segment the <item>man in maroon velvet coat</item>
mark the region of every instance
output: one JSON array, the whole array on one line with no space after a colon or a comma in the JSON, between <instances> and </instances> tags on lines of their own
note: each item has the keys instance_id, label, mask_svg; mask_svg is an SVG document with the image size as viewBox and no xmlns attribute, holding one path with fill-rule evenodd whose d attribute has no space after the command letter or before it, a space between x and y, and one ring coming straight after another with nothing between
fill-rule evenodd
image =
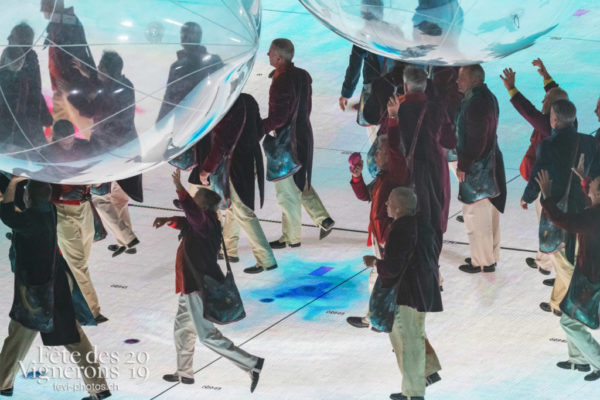
<instances>
[{"instance_id":1,"label":"man in maroon velvet coat","mask_svg":"<svg viewBox=\"0 0 600 400\"><path fill-rule=\"evenodd\" d=\"M537 110L533 104L516 88L515 84L516 80L515 77L516 73L510 68L504 70L504 75L500 76L511 97L511 103L515 108L530 124L534 129L530 139L530 145L522 161L520 168L520 172L525 181L529 181L531 177L530 175L536 160L536 152L539 145L545 138L551 136L552 130L550 123L550 107L553 102L560 99L568 100L568 96L566 92L558 87L558 85L552 78L547 71L542 61L538 58L531 63L538 68L538 72L542 77L546 94L542 104L542 111ZM552 268L552 262L550 257L545 253L538 251L535 258L526 258L526 264L533 268L538 268L541 273L547 275ZM539 221L541 217L542 207L540 202L541 198L539 196L535 203L538 220Z\"/></svg>"},{"instance_id":2,"label":"man in maroon velvet coat","mask_svg":"<svg viewBox=\"0 0 600 400\"><path fill-rule=\"evenodd\" d=\"M273 252L254 212L255 194L255 181L258 181L261 207L264 199L264 170L260 140L265 136L258 105L251 95L242 93L227 114L211 132L211 149L201 166L200 179L203 185L208 185L208 176L216 172L222 160L230 159L224 166L223 176L212 175L211 182L220 178L224 197L230 201L226 211L223 233L228 259L232 262L238 262L238 244L240 227L244 230L249 240L251 249L258 263L254 266L244 270L248 273L256 273L276 268L277 264Z\"/></svg>"},{"instance_id":3,"label":"man in maroon velvet coat","mask_svg":"<svg viewBox=\"0 0 600 400\"><path fill-rule=\"evenodd\" d=\"M282 210L282 236L277 240L270 242L271 248L298 247L301 242L301 205L304 207L315 223L321 229L320 240L328 235L333 227L334 223L311 184L313 149L313 135L310 119L312 104L312 79L307 71L294 66L292 59L294 55L294 45L287 39L275 39L272 43L268 54L271 66L275 67L275 71L271 74L272 81L269 93L269 108L268 117L263 120L265 133L275 136L293 121L293 117L297 107L297 117L295 123L295 140L297 160L302 164L302 168L292 176L275 182L275 187L278 204Z\"/></svg>"}]
</instances>

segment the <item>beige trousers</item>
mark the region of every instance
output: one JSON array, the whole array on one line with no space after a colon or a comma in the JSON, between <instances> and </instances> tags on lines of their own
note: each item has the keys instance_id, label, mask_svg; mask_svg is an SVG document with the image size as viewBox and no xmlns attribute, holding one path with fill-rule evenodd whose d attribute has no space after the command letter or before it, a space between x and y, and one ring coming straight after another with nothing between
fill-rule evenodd
<instances>
[{"instance_id":1,"label":"beige trousers","mask_svg":"<svg viewBox=\"0 0 600 400\"><path fill-rule=\"evenodd\" d=\"M308 189L308 181L302 193L298 188L292 176L276 182L275 187L277 201L282 211L282 235L278 241L294 244L301 242L301 229L302 225L301 216L301 206L303 206L316 225L320 227L322 222L326 219L330 217L313 186Z\"/></svg>"},{"instance_id":2,"label":"beige trousers","mask_svg":"<svg viewBox=\"0 0 600 400\"><path fill-rule=\"evenodd\" d=\"M402 375L402 394L410 398L414 396L425 397L426 377L442 369L434 349L428 342L425 332L425 323L426 313L419 312L413 308L400 305L396 312L392 331L389 335L397 360L398 365Z\"/></svg>"},{"instance_id":3,"label":"beige trousers","mask_svg":"<svg viewBox=\"0 0 600 400\"><path fill-rule=\"evenodd\" d=\"M72 205L56 204L57 214L57 228L58 244L62 254L70 268L94 317L97 317L100 313L100 307L96 291L93 285L88 266L88 262L90 255L94 237L94 232L93 211L89 202L85 202L80 205Z\"/></svg>"},{"instance_id":4,"label":"beige trousers","mask_svg":"<svg viewBox=\"0 0 600 400\"><path fill-rule=\"evenodd\" d=\"M19 362L24 360L29 351L38 331L32 330L11 319L9 325L9 336L5 339L0 356L0 390L12 388L16 377L20 369ZM77 322L77 329L80 336L80 342L64 346L72 355L81 371L81 375L91 394L108 390L107 384L98 363L88 361L95 361L96 356L87 356L90 353L94 354L94 349L84 332Z\"/></svg>"},{"instance_id":5,"label":"beige trousers","mask_svg":"<svg viewBox=\"0 0 600 400\"><path fill-rule=\"evenodd\" d=\"M464 223L466 228L470 246L471 258L472 265L481 267L493 265L499 261L500 245L499 211L494 206L488 199L484 199L471 204L463 204L463 213Z\"/></svg>"},{"instance_id":6,"label":"beige trousers","mask_svg":"<svg viewBox=\"0 0 600 400\"><path fill-rule=\"evenodd\" d=\"M560 310L560 304L568 290L574 270L574 266L567 260L564 249L549 255L556 273L555 280L552 291L550 300L550 304L553 310Z\"/></svg>"},{"instance_id":7,"label":"beige trousers","mask_svg":"<svg viewBox=\"0 0 600 400\"><path fill-rule=\"evenodd\" d=\"M552 270L553 266L553 263L550 255L542 252L538 250L536 256L536 263L538 267L548 271ZM541 193L536 200L535 205L538 221L539 223L541 216L543 209L541 203Z\"/></svg>"},{"instance_id":8,"label":"beige trousers","mask_svg":"<svg viewBox=\"0 0 600 400\"><path fill-rule=\"evenodd\" d=\"M232 362L242 369L249 372L253 370L256 365L258 358L235 346L233 342L222 335L212 322L205 319L203 315L203 304L198 291L187 295L180 294L177 314L175 318L174 331L175 344L177 355L177 375L181 377L193 378L193 359L196 337L203 344L218 354Z\"/></svg>"},{"instance_id":9,"label":"beige trousers","mask_svg":"<svg viewBox=\"0 0 600 400\"><path fill-rule=\"evenodd\" d=\"M569 317L564 313L561 318L560 323L567 336L569 361L576 364L589 364L595 372L600 370L600 345L596 339L592 336L585 325L578 321Z\"/></svg>"},{"instance_id":10,"label":"beige trousers","mask_svg":"<svg viewBox=\"0 0 600 400\"><path fill-rule=\"evenodd\" d=\"M232 183L229 181L229 187L231 200L231 204L227 209L225 213L225 220L223 230L223 234L228 256L233 257L238 257L238 245L240 228L243 230L248 238L252 252L259 266L269 267L277 264L272 250L257 217L253 211L245 205L238 195Z\"/></svg>"},{"instance_id":11,"label":"beige trousers","mask_svg":"<svg viewBox=\"0 0 600 400\"><path fill-rule=\"evenodd\" d=\"M111 182L111 192L103 196L93 195L92 200L101 219L105 227L109 229L115 238L119 246L127 246L130 242L136 238L132 228L132 224L128 208L129 201L129 197L117 182Z\"/></svg>"},{"instance_id":12,"label":"beige trousers","mask_svg":"<svg viewBox=\"0 0 600 400\"><path fill-rule=\"evenodd\" d=\"M68 93L57 89L53 94L53 100L52 98L53 106L52 114L55 122L59 120L69 120L74 126L78 128L80 133L85 139L89 140L93 123L92 119L82 116L79 112L67 99Z\"/></svg>"}]
</instances>

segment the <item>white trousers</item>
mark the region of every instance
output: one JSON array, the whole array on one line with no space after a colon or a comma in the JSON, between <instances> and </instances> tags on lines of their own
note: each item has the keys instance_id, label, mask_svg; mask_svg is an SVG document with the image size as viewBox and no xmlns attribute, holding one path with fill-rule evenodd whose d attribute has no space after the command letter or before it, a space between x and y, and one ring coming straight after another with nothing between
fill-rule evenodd
<instances>
[{"instance_id":1,"label":"white trousers","mask_svg":"<svg viewBox=\"0 0 600 400\"><path fill-rule=\"evenodd\" d=\"M590 333L585 325L578 321L571 318L563 312L560 323L567 336L569 361L576 364L589 364L595 372L600 370L600 345Z\"/></svg>"},{"instance_id":2,"label":"white trousers","mask_svg":"<svg viewBox=\"0 0 600 400\"><path fill-rule=\"evenodd\" d=\"M175 318L174 331L175 344L177 355L177 375L181 377L193 378L193 360L196 337L203 344L221 356L231 361L242 369L249 372L253 370L256 365L258 358L235 346L233 342L222 335L212 322L205 319L203 315L203 304L199 294L195 292L188 295L180 294L177 314Z\"/></svg>"},{"instance_id":3,"label":"white trousers","mask_svg":"<svg viewBox=\"0 0 600 400\"><path fill-rule=\"evenodd\" d=\"M329 215L313 186L308 189L308 181L303 191L299 190L292 176L288 178L275 182L275 188L277 201L282 211L282 235L279 240L281 242L296 244L301 242L301 229L302 225L301 216L301 206L303 206L317 226L321 226L321 224Z\"/></svg>"},{"instance_id":4,"label":"white trousers","mask_svg":"<svg viewBox=\"0 0 600 400\"><path fill-rule=\"evenodd\" d=\"M117 182L111 182L111 192L103 196L93 195L92 200L101 219L105 227L109 229L115 238L119 246L127 246L130 242L136 238L132 228L132 224L128 208L129 197Z\"/></svg>"},{"instance_id":5,"label":"white trousers","mask_svg":"<svg viewBox=\"0 0 600 400\"><path fill-rule=\"evenodd\" d=\"M484 199L471 204L463 204L463 213L464 223L466 228L470 246L471 258L471 262L473 266L483 267L495 264L499 261L500 245L499 211L494 206L489 199Z\"/></svg>"},{"instance_id":6,"label":"white trousers","mask_svg":"<svg viewBox=\"0 0 600 400\"><path fill-rule=\"evenodd\" d=\"M536 256L536 263L538 267L548 271L552 270L553 266L553 263L550 255L542 252L538 250ZM535 205L538 221L539 223L541 216L543 209L541 203L541 193L536 200Z\"/></svg>"},{"instance_id":7,"label":"white trousers","mask_svg":"<svg viewBox=\"0 0 600 400\"><path fill-rule=\"evenodd\" d=\"M225 222L223 228L223 234L228 256L238 257L238 245L240 228L244 231L249 241L254 256L258 265L265 267L270 267L277 264L272 250L255 213L250 208L245 205L238 195L231 181L229 184L231 204L227 209L225 213Z\"/></svg>"}]
</instances>

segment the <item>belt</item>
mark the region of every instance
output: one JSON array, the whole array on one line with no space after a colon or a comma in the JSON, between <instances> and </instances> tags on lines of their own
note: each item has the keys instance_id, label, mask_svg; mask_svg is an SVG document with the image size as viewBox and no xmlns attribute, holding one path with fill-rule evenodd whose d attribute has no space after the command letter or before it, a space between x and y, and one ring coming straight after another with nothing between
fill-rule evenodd
<instances>
[{"instance_id":1,"label":"belt","mask_svg":"<svg viewBox=\"0 0 600 400\"><path fill-rule=\"evenodd\" d=\"M81 200L57 200L56 199L55 204L72 205L79 205L84 204L89 201L87 199L83 199Z\"/></svg>"}]
</instances>

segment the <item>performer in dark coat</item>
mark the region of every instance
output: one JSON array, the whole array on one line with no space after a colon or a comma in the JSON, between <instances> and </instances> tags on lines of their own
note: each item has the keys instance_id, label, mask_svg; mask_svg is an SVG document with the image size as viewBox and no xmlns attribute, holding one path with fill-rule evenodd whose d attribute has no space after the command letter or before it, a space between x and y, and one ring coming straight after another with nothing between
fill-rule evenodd
<instances>
[{"instance_id":1,"label":"performer in dark coat","mask_svg":"<svg viewBox=\"0 0 600 400\"><path fill-rule=\"evenodd\" d=\"M538 148L535 165L532 170L532 177L536 177L540 170L547 170L552 177L553 181L551 197L559 204L567 192L566 205L566 212L575 213L581 212L585 207L586 203L584 194L579 189L576 180L572 178L571 168L575 167L581 154L585 154L586 168L590 168L596 157L597 149L597 143L593 136L578 134L575 126L576 116L576 107L567 100L557 100L551 106L550 122L553 129L551 136L543 141ZM576 242L576 235L567 232L564 248L549 255L557 274L549 303L544 302L539 305L545 311L555 311L558 315L560 303L566 294L573 271ZM540 191L538 183L533 179L528 182L521 200L521 205L524 209L538 198ZM540 232L540 242L548 234Z\"/></svg>"},{"instance_id":2,"label":"performer in dark coat","mask_svg":"<svg viewBox=\"0 0 600 400\"><path fill-rule=\"evenodd\" d=\"M254 212L255 192L255 180L258 180L261 207L264 199L264 171L260 141L265 136L258 105L251 95L242 93L225 116L211 132L211 150L201 166L200 179L205 186L209 184L208 178L213 174L211 180L212 187L223 192L227 206L223 231L228 259L233 262L239 261L238 252L239 231L241 227L248 237L252 251L257 262L255 266L244 269L248 273L256 273L276 268L277 264L273 252Z\"/></svg>"},{"instance_id":3,"label":"performer in dark coat","mask_svg":"<svg viewBox=\"0 0 600 400\"><path fill-rule=\"evenodd\" d=\"M89 70L94 70L96 66L87 42L84 29L80 21L74 12L74 7L64 8L64 0L41 0L41 10L45 18L50 20L46 30L47 34L44 47L49 47L49 70L53 92L53 116L55 121L63 119L68 120L76 126L85 138L89 138L93 122L91 118L83 116L68 100L67 95L84 97L89 89L88 80L75 63L79 63Z\"/></svg>"},{"instance_id":4,"label":"performer in dark coat","mask_svg":"<svg viewBox=\"0 0 600 400\"><path fill-rule=\"evenodd\" d=\"M49 184L32 181L28 183L26 201L27 209L22 212L16 212L14 204L14 196L17 183L24 178L15 178L11 180L4 196L0 210L0 216L3 222L13 230L13 242L15 250L15 295L10 315L9 334L5 340L0 357L0 395L12 396L14 382L19 369L19 363L24 360L38 332L41 332L44 345L51 346L63 345L74 357L79 367L86 372L83 377L91 395L83 400L104 399L111 395L97 362L93 362L95 358L94 349L76 320L65 265L58 251L56 229L56 211L50 202L51 188Z\"/></svg>"},{"instance_id":5,"label":"performer in dark coat","mask_svg":"<svg viewBox=\"0 0 600 400\"><path fill-rule=\"evenodd\" d=\"M544 198L542 202L545 212L554 223L567 231L578 235L579 245L575 274L567 295L560 305L563 314L561 318L561 325L567 336L569 360L557 363L557 367L582 371L589 371L591 366L593 371L585 377L586 382L600 379L600 345L588 331L586 325L597 329L598 321L598 302L600 283L600 230L600 175L592 180L587 193L590 200L590 207L578 213L566 213L559 209L552 197L552 182L547 171L542 169L536 179L541 189Z\"/></svg>"},{"instance_id":6,"label":"performer in dark coat","mask_svg":"<svg viewBox=\"0 0 600 400\"><path fill-rule=\"evenodd\" d=\"M0 74L0 87L4 95L0 97L0 142L6 149L23 150L41 146L47 143L42 127L52 125L52 119L42 94L40 69L37 54L32 48L34 33L31 27L25 23L20 23L13 28L8 38L8 42L11 47L4 49L2 56Z\"/></svg>"},{"instance_id":7,"label":"performer in dark coat","mask_svg":"<svg viewBox=\"0 0 600 400\"><path fill-rule=\"evenodd\" d=\"M516 73L510 68L504 70L504 75L500 76L511 97L511 102L517 111L531 124L534 129L530 139L530 145L520 165L520 172L525 181L530 181L531 172L536 160L536 150L543 140L551 135L552 129L550 125L550 106L554 101L562 99L568 100L568 96L566 92L558 87L558 85L552 78L547 71L542 61L538 58L531 63L538 68L538 72L542 76L546 94L542 104L542 111L537 110L534 106L515 86L515 77ZM538 268L541 273L545 274L549 274L552 268L552 261L549 255L538 250L535 258L526 257L526 264L533 268ZM541 217L542 208L539 196L535 203L537 215L539 221Z\"/></svg>"},{"instance_id":8,"label":"performer in dark coat","mask_svg":"<svg viewBox=\"0 0 600 400\"><path fill-rule=\"evenodd\" d=\"M293 122L294 114L296 113L294 136L290 139L294 141L296 152L296 159L302 164L302 168L292 176L275 182L275 187L278 203L283 212L282 219L282 236L277 240L270 242L271 248L283 248L287 246L299 246L301 242L301 205L303 205L315 223L320 229L320 239L326 237L332 230L334 223L311 184L313 152L313 135L310 119L312 104L312 79L307 71L294 66L292 59L294 55L294 45L287 39L276 39L272 43L268 54L271 66L275 67L275 71L271 72L272 81L269 93L269 107L268 116L263 122L265 133L274 136L280 131Z\"/></svg>"},{"instance_id":9,"label":"performer in dark coat","mask_svg":"<svg viewBox=\"0 0 600 400\"><path fill-rule=\"evenodd\" d=\"M404 94L403 81L403 72L407 64L400 61L395 61L393 69L382 77L376 79L372 82L371 93L366 102L364 108L363 115L366 121L373 125L381 125L386 119L387 115L387 105L390 98L394 95L399 95ZM384 131L379 133L385 133L385 126L383 126Z\"/></svg>"},{"instance_id":10,"label":"performer in dark coat","mask_svg":"<svg viewBox=\"0 0 600 400\"><path fill-rule=\"evenodd\" d=\"M413 190L405 187L393 189L387 202L388 215L394 219L385 245L384 258L377 261L376 267L383 287L387 288L396 286L397 306L390 338L402 376L402 393L389 396L394 399L399 398L423 399L428 380L435 381L440 379L438 372L441 367L435 351L428 342L425 330L426 312L442 312L442 304L436 270L426 267L419 259L419 240L427 239L420 237L418 217L416 217L418 205L417 196Z\"/></svg>"},{"instance_id":11,"label":"performer in dark coat","mask_svg":"<svg viewBox=\"0 0 600 400\"><path fill-rule=\"evenodd\" d=\"M177 371L173 374L164 374L163 379L170 382L180 382L186 384L194 384L193 356L196 337L209 348L250 374L252 380L250 390L254 391L258 382L264 359L252 355L237 347L216 328L212 322L205 318L204 309L211 306L202 300L206 276L211 277L218 282L223 282L225 278L217 262L217 256L221 243L221 226L217 217L217 213L221 199L218 194L205 188L199 189L193 197L183 188L180 179L180 169L173 172L173 179L185 217L156 218L153 225L156 229L167 224L174 228L181 230L180 238L181 242L177 250L175 267L176 273L176 291L179 295L178 310L175 319L175 345L177 353Z\"/></svg>"},{"instance_id":12,"label":"performer in dark coat","mask_svg":"<svg viewBox=\"0 0 600 400\"><path fill-rule=\"evenodd\" d=\"M371 93L373 81L384 75L393 68L393 61L382 56L370 52L353 44L347 68L339 100L339 105L342 111L345 111L349 100L352 96L356 88L362 68L363 85L360 102L358 106L358 113L357 120L359 124L367 127L367 133L370 141L373 143L377 135L379 128L376 124L366 126L367 122L364 117L364 109Z\"/></svg>"},{"instance_id":13,"label":"performer in dark coat","mask_svg":"<svg viewBox=\"0 0 600 400\"><path fill-rule=\"evenodd\" d=\"M398 146L390 146L387 135L379 135L375 143L377 149L374 157L379 172L374 181L367 186L362 175L363 164L362 160L358 163L350 167L352 178L350 184L356 196L359 200L371 202L369 220L367 245L373 247L373 256L364 256L366 265L373 267L375 260L383 258L384 248L392 221L391 217L388 216L386 204L390 193L393 189L407 183L408 173L406 166L406 161L402 152ZM366 328L370 326L368 316L351 316L346 319L349 324L358 328ZM371 268L369 276L369 293L372 293L377 277L377 268Z\"/></svg>"},{"instance_id":14,"label":"performer in dark coat","mask_svg":"<svg viewBox=\"0 0 600 400\"><path fill-rule=\"evenodd\" d=\"M506 181L502 154L498 146L497 133L499 110L496 98L485 84L485 73L481 65L461 66L457 82L460 91L465 94L457 120L458 150L457 176L460 183L459 199L463 204L463 216L469 239L471 258L466 260L467 264L459 266L460 270L470 273L485 272L494 272L499 259L500 245L499 213L504 212L506 200Z\"/></svg>"}]
</instances>

